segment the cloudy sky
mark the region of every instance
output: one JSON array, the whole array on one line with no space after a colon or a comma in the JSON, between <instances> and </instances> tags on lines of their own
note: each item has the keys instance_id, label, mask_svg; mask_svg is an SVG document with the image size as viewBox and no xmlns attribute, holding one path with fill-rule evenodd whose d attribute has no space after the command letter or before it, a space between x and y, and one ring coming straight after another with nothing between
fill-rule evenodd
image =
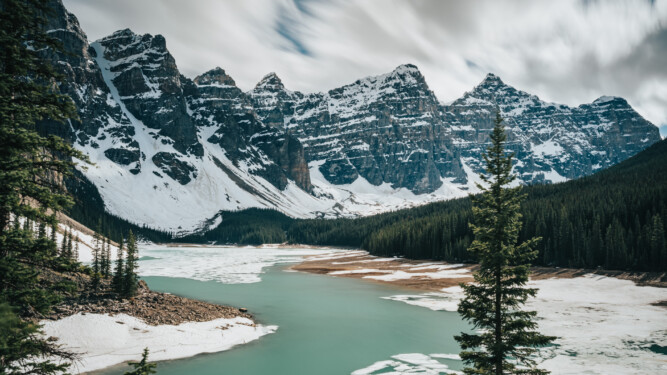
<instances>
[{"instance_id":1,"label":"cloudy sky","mask_svg":"<svg viewBox=\"0 0 667 375\"><path fill-rule=\"evenodd\" d=\"M430 87L442 102L454 100L481 81L488 71L497 74L507 83L551 101L573 105L590 102L602 95L623 96L643 116L662 128L662 133L667 135L667 0L600 1L590 0L529 1L345 0L64 0L66 7L77 16L91 42L122 28L130 28L137 33L162 34L182 73L191 78L218 65L226 70L243 90L251 89L267 72L276 72L289 89L307 92L323 91L352 82L361 77L386 73L402 63L413 63L420 68Z\"/></svg>"}]
</instances>

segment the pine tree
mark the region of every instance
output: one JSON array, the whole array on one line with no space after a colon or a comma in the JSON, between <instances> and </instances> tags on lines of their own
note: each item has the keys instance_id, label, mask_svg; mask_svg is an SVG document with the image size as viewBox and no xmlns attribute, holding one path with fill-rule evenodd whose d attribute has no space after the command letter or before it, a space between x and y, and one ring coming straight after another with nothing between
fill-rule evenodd
<instances>
[{"instance_id":1,"label":"pine tree","mask_svg":"<svg viewBox=\"0 0 667 375\"><path fill-rule=\"evenodd\" d=\"M93 251L92 280L92 287L96 292L99 288L100 284L100 273L101 269L100 265L101 257L100 255L101 251L101 239L99 234L95 231L93 242L93 246L92 253Z\"/></svg>"},{"instance_id":2,"label":"pine tree","mask_svg":"<svg viewBox=\"0 0 667 375\"><path fill-rule=\"evenodd\" d=\"M664 226L663 222L659 215L655 214L653 217L650 224L650 235L649 239L651 258L654 263L653 267L657 270L663 270L667 269L667 242L665 237Z\"/></svg>"},{"instance_id":3,"label":"pine tree","mask_svg":"<svg viewBox=\"0 0 667 375\"><path fill-rule=\"evenodd\" d=\"M72 233L71 229L70 229L67 234L67 242L66 246L65 257L67 260L71 260L72 258L73 249L72 238Z\"/></svg>"},{"instance_id":4,"label":"pine tree","mask_svg":"<svg viewBox=\"0 0 667 375\"><path fill-rule=\"evenodd\" d=\"M155 363L148 363L148 357L149 351L146 347L143 352L141 362L129 362L129 365L133 366L134 370L126 372L124 375L148 375L157 373L155 369L156 365Z\"/></svg>"},{"instance_id":5,"label":"pine tree","mask_svg":"<svg viewBox=\"0 0 667 375\"><path fill-rule=\"evenodd\" d=\"M56 244L49 239L36 240L32 234L34 222L42 229L56 224L56 216L50 213L60 211L72 203L59 180L52 176L68 176L72 166L71 157L84 157L59 137L42 135L36 130L38 124L45 120L50 121L44 126L55 127L57 123L76 116L71 99L59 93L57 84L60 79L51 64L42 59L42 54L60 50L60 44L45 31L46 17L51 11L49 2L42 0L1 0L0 5L0 182L0 283L0 342L3 343L0 358L0 369L3 374L52 374L66 371L67 365L44 359L68 356L39 334L39 328L23 317L28 314L47 313L59 296L40 280L37 266L50 267L55 265ZM24 220L24 231L8 225L12 217Z\"/></svg>"},{"instance_id":6,"label":"pine tree","mask_svg":"<svg viewBox=\"0 0 667 375\"><path fill-rule=\"evenodd\" d=\"M101 237L100 258L100 273L102 277L106 277L107 276L106 272L107 266L106 252L107 244L107 238L103 237Z\"/></svg>"},{"instance_id":7,"label":"pine tree","mask_svg":"<svg viewBox=\"0 0 667 375\"><path fill-rule=\"evenodd\" d=\"M123 285L124 290L123 291L124 297L131 297L137 294L137 290L138 278L136 272L136 266L137 248L135 238L131 230L128 235L127 256L124 276Z\"/></svg>"},{"instance_id":8,"label":"pine tree","mask_svg":"<svg viewBox=\"0 0 667 375\"><path fill-rule=\"evenodd\" d=\"M78 262L79 260L79 254L80 240L78 236L78 234L75 238L75 244L73 250L72 257L72 261L74 262Z\"/></svg>"},{"instance_id":9,"label":"pine tree","mask_svg":"<svg viewBox=\"0 0 667 375\"><path fill-rule=\"evenodd\" d=\"M124 246L123 242L123 238L121 237L119 244L115 269L114 274L112 281L112 284L115 292L120 295L124 294L124 267L123 250Z\"/></svg>"},{"instance_id":10,"label":"pine tree","mask_svg":"<svg viewBox=\"0 0 667 375\"><path fill-rule=\"evenodd\" d=\"M45 238L46 238L46 228L45 223L40 221L38 224L38 238L42 239Z\"/></svg>"},{"instance_id":11,"label":"pine tree","mask_svg":"<svg viewBox=\"0 0 667 375\"><path fill-rule=\"evenodd\" d=\"M111 244L110 242L109 235L107 232L106 242L105 253L104 258L105 256L105 265L104 274L107 278L111 276Z\"/></svg>"},{"instance_id":12,"label":"pine tree","mask_svg":"<svg viewBox=\"0 0 667 375\"><path fill-rule=\"evenodd\" d=\"M531 357L537 346L547 345L554 338L541 335L535 329L537 325L534 321L536 313L520 310L528 297L536 295L537 290L525 287L529 277L529 261L537 257L538 251L533 249L539 239L534 238L517 245L521 224L520 203L523 198L519 188L506 187L517 178L512 173L512 154L506 154L504 147L506 139L502 118L497 110L494 128L491 135L491 144L484 155L488 175L480 175L488 187L478 185L483 194L473 198L474 224L471 225L475 238L469 249L479 260L479 268L474 274L475 283L462 286L466 295L457 309L464 319L473 323L474 327L482 332L473 334L463 333L455 338L460 344L463 350L460 355L465 363L472 366L463 370L467 374L546 374L547 371L537 369Z\"/></svg>"},{"instance_id":13,"label":"pine tree","mask_svg":"<svg viewBox=\"0 0 667 375\"><path fill-rule=\"evenodd\" d=\"M66 233L63 233L63 235L59 251L60 254L59 255L63 258L65 258L67 253L67 238Z\"/></svg>"},{"instance_id":14,"label":"pine tree","mask_svg":"<svg viewBox=\"0 0 667 375\"><path fill-rule=\"evenodd\" d=\"M51 227L50 234L50 238L53 243L57 243L57 235L56 237L57 231L57 224L52 224Z\"/></svg>"}]
</instances>

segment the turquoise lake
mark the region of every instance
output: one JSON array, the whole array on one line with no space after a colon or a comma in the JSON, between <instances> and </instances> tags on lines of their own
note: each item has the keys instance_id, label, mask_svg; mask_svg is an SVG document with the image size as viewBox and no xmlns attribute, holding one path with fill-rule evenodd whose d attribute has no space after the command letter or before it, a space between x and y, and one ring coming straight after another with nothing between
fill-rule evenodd
<instances>
[{"instance_id":1,"label":"turquoise lake","mask_svg":"<svg viewBox=\"0 0 667 375\"><path fill-rule=\"evenodd\" d=\"M227 374L263 375L270 374L299 375L333 375L348 374L368 367L380 361L392 361L406 369L427 370L414 363L398 361L394 356L412 353L437 354L457 354L460 350L453 336L469 328L456 313L431 310L381 298L407 292L403 289L360 280L285 271L288 265L278 263L263 268L259 282L247 283L225 283L214 280L205 281L179 277L143 276L151 289L215 303L248 308L260 324L279 326L277 332L224 352L200 355L185 359L159 362L157 369L160 375ZM431 358L453 370L460 370L462 362L437 356ZM121 374L129 369L127 365L119 365L112 368L96 372L96 374ZM150 270L149 262L160 258L160 251L153 251L140 266ZM387 373L386 369L362 372L369 374ZM158 260L154 269L160 268Z\"/></svg>"}]
</instances>

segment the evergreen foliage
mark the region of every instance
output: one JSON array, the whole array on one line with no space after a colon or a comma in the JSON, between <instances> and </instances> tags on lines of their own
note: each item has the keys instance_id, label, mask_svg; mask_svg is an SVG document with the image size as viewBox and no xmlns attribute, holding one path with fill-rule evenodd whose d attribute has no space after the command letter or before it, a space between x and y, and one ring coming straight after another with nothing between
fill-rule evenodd
<instances>
[{"instance_id":1,"label":"evergreen foliage","mask_svg":"<svg viewBox=\"0 0 667 375\"><path fill-rule=\"evenodd\" d=\"M0 374L4 375L15 374L59 374L65 372L69 366L67 363L55 363L51 361L45 361L40 357L45 356L57 357L69 361L75 359L72 354L64 351L44 340L39 335L39 326L35 324L20 318L9 304L0 302Z\"/></svg>"},{"instance_id":2,"label":"evergreen foliage","mask_svg":"<svg viewBox=\"0 0 667 375\"><path fill-rule=\"evenodd\" d=\"M522 311L521 307L529 297L535 296L537 289L524 287L529 280L530 266L529 262L537 257L538 252L533 249L539 238L533 238L517 243L521 224L520 202L524 197L521 193L521 187L507 187L517 178L512 173L513 154L506 154L504 147L506 136L501 116L497 111L494 129L490 135L491 143L483 157L488 175L480 175L486 186L476 185L483 193L473 198L473 211L474 222L471 226L474 237L469 250L479 260L479 268L473 274L475 283L461 285L466 297L460 302L458 310L464 319L473 323L475 329L482 332L470 334L463 333L455 338L464 350L459 354L465 363L473 366L464 369L465 374L547 374L548 372L536 368L530 356L536 351L535 347L547 345L553 338L542 335L536 331L535 312Z\"/></svg>"},{"instance_id":3,"label":"evergreen foliage","mask_svg":"<svg viewBox=\"0 0 667 375\"><path fill-rule=\"evenodd\" d=\"M136 273L137 250L136 241L133 233L131 230L128 235L127 246L127 253L123 283L123 297L132 297L136 295L138 286L138 277Z\"/></svg>"},{"instance_id":4,"label":"evergreen foliage","mask_svg":"<svg viewBox=\"0 0 667 375\"><path fill-rule=\"evenodd\" d=\"M67 364L57 364L48 358L61 357L66 359L72 357L38 335L39 327L23 319L28 315L46 314L59 298L56 287L38 279L38 267L58 268L63 265L58 259L57 243L46 236L46 227L56 227L57 220L53 213L67 207L71 202L62 185L61 178L68 175L72 166L72 157L86 160L84 156L59 137L42 135L37 131L38 127L59 127L66 119L77 117L71 99L59 93L57 83L60 78L41 54L60 49L60 43L44 31L46 15L50 13L49 2L44 0L0 0L0 182L0 279L0 344L0 368L3 374L54 374L66 370ZM39 233L33 234L34 223Z\"/></svg>"},{"instance_id":5,"label":"evergreen foliage","mask_svg":"<svg viewBox=\"0 0 667 375\"><path fill-rule=\"evenodd\" d=\"M96 291L99 289L101 280L101 253L102 239L98 232L95 232L93 238L93 244L92 253L93 259L92 268L91 287Z\"/></svg>"},{"instance_id":6,"label":"evergreen foliage","mask_svg":"<svg viewBox=\"0 0 667 375\"><path fill-rule=\"evenodd\" d=\"M149 351L146 347L143 352L141 362L129 362L129 365L133 366L134 370L126 372L124 375L148 375L157 373L155 369L156 365L155 363L148 363L148 357Z\"/></svg>"},{"instance_id":7,"label":"evergreen foliage","mask_svg":"<svg viewBox=\"0 0 667 375\"><path fill-rule=\"evenodd\" d=\"M659 238L664 238L666 229L667 204L667 142L663 140L637 155L611 168L581 179L553 185L537 185L524 188L527 197L520 207L525 223L519 234L519 240L524 241L536 235L544 239L537 246L539 256L535 263L539 265L581 268L603 267L608 269L664 272L667 268L667 245ZM472 218L470 199L466 198L403 211L401 220L370 232L361 246L375 255L402 256L419 259L431 258L452 261L475 261L475 257L466 250L471 242L472 232L466 225Z\"/></svg>"},{"instance_id":8,"label":"evergreen foliage","mask_svg":"<svg viewBox=\"0 0 667 375\"><path fill-rule=\"evenodd\" d=\"M124 246L123 242L123 238L121 237L119 244L116 263L113 277L112 282L112 286L115 292L119 295L124 295L124 278L125 272L123 256L123 250Z\"/></svg>"}]
</instances>

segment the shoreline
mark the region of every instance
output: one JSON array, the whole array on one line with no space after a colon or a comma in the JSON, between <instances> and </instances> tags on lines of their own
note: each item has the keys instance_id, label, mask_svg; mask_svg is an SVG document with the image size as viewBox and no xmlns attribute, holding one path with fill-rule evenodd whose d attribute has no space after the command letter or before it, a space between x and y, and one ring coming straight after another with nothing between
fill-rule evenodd
<instances>
[{"instance_id":1,"label":"shoreline","mask_svg":"<svg viewBox=\"0 0 667 375\"><path fill-rule=\"evenodd\" d=\"M185 358L205 353L221 352L258 339L277 330L277 326L258 324L247 309L221 305L151 290L144 281L140 279L137 296L119 301L110 290L110 280L103 278L101 291L96 293L86 290L91 278L85 274L66 275L45 270L42 277L54 280L68 280L74 282L80 291L67 297L53 308L52 314L30 318L43 326L43 333L47 340L55 342L79 357L73 362L70 371L75 374L100 370L140 359L144 348L149 347L149 359L152 362Z\"/></svg>"},{"instance_id":2,"label":"shoreline","mask_svg":"<svg viewBox=\"0 0 667 375\"><path fill-rule=\"evenodd\" d=\"M329 257L310 256L305 258L303 262L290 267L291 270L310 273L361 279L368 281L395 285L410 289L422 291L437 291L444 288L457 286L461 283L467 283L472 281L472 274L478 267L474 264L451 264L443 261L421 260L412 260L404 258L386 258L373 256L362 250L356 250L353 254ZM539 266L541 267L531 267L531 280L559 279L564 278L569 279L576 278L591 274L632 281L635 285L667 288L667 273L649 272L637 272L595 269L577 269Z\"/></svg>"},{"instance_id":3,"label":"shoreline","mask_svg":"<svg viewBox=\"0 0 667 375\"><path fill-rule=\"evenodd\" d=\"M279 327L260 325L248 318L242 317L213 319L208 321L184 322L177 325L169 324L151 325L139 318L122 313L114 315L93 313L78 313L58 320L42 321L44 335L48 337L58 337L57 342L78 355L78 360L74 361L70 370L73 374L87 373L104 369L114 366L121 366L127 362L140 360L143 348L150 348L149 361L154 362L187 358L200 354L221 352L256 340L265 335L275 332Z\"/></svg>"},{"instance_id":4,"label":"shoreline","mask_svg":"<svg viewBox=\"0 0 667 375\"><path fill-rule=\"evenodd\" d=\"M664 284L665 274L635 273L616 271L585 270L536 267L527 286L539 289L537 295L526 303L526 310L537 312L538 331L557 338L553 345L539 349L535 356L539 367L558 374L658 373L665 368L665 357L661 350L667 343L667 297L667 290ZM381 298L388 300L437 311L457 312L459 303L465 296L459 283L471 281L475 265L375 257L362 252L329 256L313 256L290 268L296 271L359 279L364 282L375 282L407 289Z\"/></svg>"}]
</instances>

